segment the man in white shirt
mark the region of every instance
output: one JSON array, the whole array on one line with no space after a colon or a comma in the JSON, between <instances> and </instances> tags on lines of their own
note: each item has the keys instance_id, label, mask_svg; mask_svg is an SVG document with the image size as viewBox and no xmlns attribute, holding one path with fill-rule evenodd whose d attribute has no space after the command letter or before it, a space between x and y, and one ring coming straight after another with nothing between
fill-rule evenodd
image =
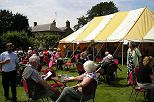
<instances>
[{"instance_id":1,"label":"man in white shirt","mask_svg":"<svg viewBox=\"0 0 154 102\"><path fill-rule=\"evenodd\" d=\"M9 85L11 85L12 98L12 102L16 102L17 99L16 94L16 82L17 68L19 60L17 55L15 55L17 54L13 52L14 46L12 43L7 43L5 47L6 47L6 51L1 54L0 57L0 62L2 73L2 84L3 86L5 99L8 100L9 98Z\"/></svg>"}]
</instances>

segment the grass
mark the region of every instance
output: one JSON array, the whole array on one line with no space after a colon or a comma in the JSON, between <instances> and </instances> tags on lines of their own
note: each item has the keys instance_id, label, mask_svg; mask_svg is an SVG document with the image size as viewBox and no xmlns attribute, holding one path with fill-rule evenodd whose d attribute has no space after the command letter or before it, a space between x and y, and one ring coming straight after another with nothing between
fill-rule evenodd
<instances>
[{"instance_id":1,"label":"grass","mask_svg":"<svg viewBox=\"0 0 154 102\"><path fill-rule=\"evenodd\" d=\"M125 86L127 85L126 76L126 66L123 66L123 68L120 64L119 66L122 70L123 71L118 71L118 79L115 81L111 82L108 84L104 84L102 80L100 83L99 83L96 91L95 102L133 102L133 98L132 100L131 98L132 101L129 101L129 96L131 91L131 87ZM18 101L21 102L26 102L28 98L27 97L22 86L18 86L17 89L17 93ZM56 74L69 74L74 76L78 75L76 71L75 70L65 71L58 70L57 69ZM1 74L0 76L0 102L4 102L3 91L1 80ZM143 102L143 94L139 94L137 98L137 102ZM70 83L67 85L70 86L77 84L75 82L73 83L74 82Z\"/></svg>"}]
</instances>

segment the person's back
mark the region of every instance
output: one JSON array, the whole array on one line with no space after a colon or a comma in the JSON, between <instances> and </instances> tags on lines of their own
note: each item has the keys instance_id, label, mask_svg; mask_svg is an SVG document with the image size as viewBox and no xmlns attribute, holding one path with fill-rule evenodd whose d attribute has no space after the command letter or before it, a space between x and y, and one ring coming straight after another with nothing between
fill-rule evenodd
<instances>
[{"instance_id":1,"label":"person's back","mask_svg":"<svg viewBox=\"0 0 154 102\"><path fill-rule=\"evenodd\" d=\"M140 67L137 75L137 82L143 84L148 83L152 83L152 80L150 76L151 75L153 74L151 66L149 65L150 63L150 57L146 56L143 60L143 66L142 64L141 69Z\"/></svg>"},{"instance_id":2,"label":"person's back","mask_svg":"<svg viewBox=\"0 0 154 102\"><path fill-rule=\"evenodd\" d=\"M42 76L40 76L38 71L37 70L38 67L40 63L39 62L39 58L36 56L31 56L29 59L29 61L30 65L29 65L25 68L23 73L22 76L27 82L28 86L29 90L30 88L30 93L29 93L33 99L37 99L43 97L49 97L49 95L51 99L55 100L57 99L59 95L58 91L54 88L49 86L47 82L40 77Z\"/></svg>"}]
</instances>

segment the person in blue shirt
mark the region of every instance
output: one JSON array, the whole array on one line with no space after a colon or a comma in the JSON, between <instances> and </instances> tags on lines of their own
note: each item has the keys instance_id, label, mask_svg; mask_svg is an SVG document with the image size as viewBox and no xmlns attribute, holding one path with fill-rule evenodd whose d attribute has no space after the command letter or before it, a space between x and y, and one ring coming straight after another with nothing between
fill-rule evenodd
<instances>
[{"instance_id":1,"label":"person in blue shirt","mask_svg":"<svg viewBox=\"0 0 154 102\"><path fill-rule=\"evenodd\" d=\"M0 59L0 63L2 74L2 83L4 91L4 94L5 100L9 100L10 99L9 96L9 86L11 86L12 98L12 102L16 102L17 101L16 92L16 82L17 68L19 60L17 54L13 52L14 48L14 45L10 42L5 45L6 51L2 53L1 52Z\"/></svg>"}]
</instances>

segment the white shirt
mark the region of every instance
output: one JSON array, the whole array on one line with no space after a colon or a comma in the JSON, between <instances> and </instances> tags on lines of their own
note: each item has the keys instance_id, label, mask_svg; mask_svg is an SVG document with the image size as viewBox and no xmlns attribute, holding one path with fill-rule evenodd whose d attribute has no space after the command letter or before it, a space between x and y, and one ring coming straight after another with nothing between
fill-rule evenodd
<instances>
[{"instance_id":1,"label":"white shirt","mask_svg":"<svg viewBox=\"0 0 154 102\"><path fill-rule=\"evenodd\" d=\"M3 65L2 66L2 71L7 72L13 71L16 70L16 65L19 61L17 54L14 52L8 53L8 51L3 52L0 56L0 61L4 61L10 59L10 62Z\"/></svg>"}]
</instances>

